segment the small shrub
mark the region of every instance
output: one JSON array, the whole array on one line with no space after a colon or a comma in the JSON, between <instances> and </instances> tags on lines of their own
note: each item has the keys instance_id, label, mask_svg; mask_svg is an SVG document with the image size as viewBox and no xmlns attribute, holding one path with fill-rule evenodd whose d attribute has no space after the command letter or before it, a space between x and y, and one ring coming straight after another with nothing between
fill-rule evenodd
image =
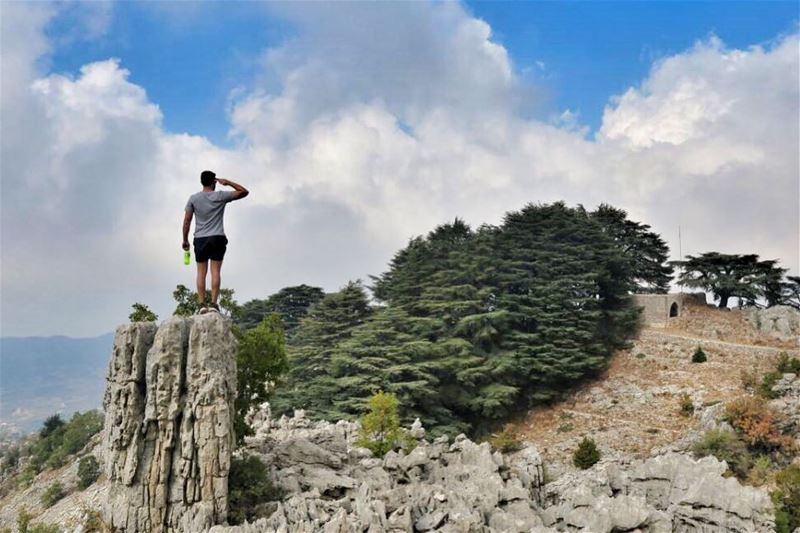
<instances>
[{"instance_id":1,"label":"small shrub","mask_svg":"<svg viewBox=\"0 0 800 533\"><path fill-rule=\"evenodd\" d=\"M747 477L748 484L755 486L760 486L765 484L769 481L772 471L772 462L769 456L765 455L760 455L755 459Z\"/></svg>"},{"instance_id":2,"label":"small shrub","mask_svg":"<svg viewBox=\"0 0 800 533\"><path fill-rule=\"evenodd\" d=\"M777 423L777 417L773 410L767 405L763 398L753 397L742 397L726 405L726 418L736 430L740 432L744 441L753 451L767 453L791 446L791 438L782 434Z\"/></svg>"},{"instance_id":3,"label":"small shrub","mask_svg":"<svg viewBox=\"0 0 800 533\"><path fill-rule=\"evenodd\" d=\"M60 533L60 529L57 525L53 524L37 524L28 527L27 533Z\"/></svg>"},{"instance_id":4,"label":"small shrub","mask_svg":"<svg viewBox=\"0 0 800 533\"><path fill-rule=\"evenodd\" d=\"M692 448L693 453L699 457L713 456L722 461L726 461L730 470L738 477L742 479L746 476L752 464L752 457L748 450L746 445L737 434L729 430L714 429L705 433L699 441L695 442Z\"/></svg>"},{"instance_id":5,"label":"small shrub","mask_svg":"<svg viewBox=\"0 0 800 533\"><path fill-rule=\"evenodd\" d=\"M751 392L755 390L758 383L756 375L753 371L742 369L740 373L740 377L742 388L746 391Z\"/></svg>"},{"instance_id":6,"label":"small shrub","mask_svg":"<svg viewBox=\"0 0 800 533\"><path fill-rule=\"evenodd\" d=\"M649 428L645 430L645 431L650 434L656 434L660 433L660 430L657 428Z\"/></svg>"},{"instance_id":7,"label":"small shrub","mask_svg":"<svg viewBox=\"0 0 800 533\"><path fill-rule=\"evenodd\" d=\"M66 493L61 483L59 482L54 482L46 489L41 498L41 502L45 508L49 508L66 495Z\"/></svg>"},{"instance_id":8,"label":"small shrub","mask_svg":"<svg viewBox=\"0 0 800 533\"><path fill-rule=\"evenodd\" d=\"M573 463L576 467L584 470L589 468L600 460L600 453L594 440L588 437L584 437L573 455Z\"/></svg>"},{"instance_id":9,"label":"small shrub","mask_svg":"<svg viewBox=\"0 0 800 533\"><path fill-rule=\"evenodd\" d=\"M707 361L707 357L705 353L700 346L698 346L692 356L691 361L693 363L703 363Z\"/></svg>"},{"instance_id":10,"label":"small shrub","mask_svg":"<svg viewBox=\"0 0 800 533\"><path fill-rule=\"evenodd\" d=\"M228 518L231 524L241 524L246 520L251 521L263 515L265 503L282 499L283 493L280 489L274 486L268 476L268 470L265 464L256 456L249 455L241 458L233 458L229 475L229 511Z\"/></svg>"},{"instance_id":11,"label":"small shrub","mask_svg":"<svg viewBox=\"0 0 800 533\"><path fill-rule=\"evenodd\" d=\"M132 305L133 311L129 316L130 322L152 322L157 321L158 317L147 305L137 302Z\"/></svg>"},{"instance_id":12,"label":"small shrub","mask_svg":"<svg viewBox=\"0 0 800 533\"><path fill-rule=\"evenodd\" d=\"M100 471L98 462L94 455L88 455L80 460L78 470L78 474L79 478L78 487L82 490L86 489L94 483L100 475Z\"/></svg>"},{"instance_id":13,"label":"small shrub","mask_svg":"<svg viewBox=\"0 0 800 533\"><path fill-rule=\"evenodd\" d=\"M646 358L646 355L643 353L637 353L635 357L638 359L642 359Z\"/></svg>"},{"instance_id":14,"label":"small shrub","mask_svg":"<svg viewBox=\"0 0 800 533\"><path fill-rule=\"evenodd\" d=\"M42 524L30 525L30 521L32 520L33 516L24 509L19 511L17 518L17 523L18 533L59 533L60 529L56 525Z\"/></svg>"},{"instance_id":15,"label":"small shrub","mask_svg":"<svg viewBox=\"0 0 800 533\"><path fill-rule=\"evenodd\" d=\"M29 487L35 478L37 473L35 469L30 464L22 470L17 477L17 488L23 489Z\"/></svg>"},{"instance_id":16,"label":"small shrub","mask_svg":"<svg viewBox=\"0 0 800 533\"><path fill-rule=\"evenodd\" d=\"M56 413L47 418L43 424L43 426L39 433L40 438L46 438L57 430L65 425L65 422L61 418L60 414Z\"/></svg>"},{"instance_id":17,"label":"small shrub","mask_svg":"<svg viewBox=\"0 0 800 533\"><path fill-rule=\"evenodd\" d=\"M694 405L690 395L684 392L680 399L680 413L682 416L689 417L694 414Z\"/></svg>"},{"instance_id":18,"label":"small shrub","mask_svg":"<svg viewBox=\"0 0 800 533\"><path fill-rule=\"evenodd\" d=\"M494 450L498 450L504 453L508 453L520 450L523 447L521 435L511 424L507 424L503 429L503 430L494 434L490 437L489 442Z\"/></svg>"},{"instance_id":19,"label":"small shrub","mask_svg":"<svg viewBox=\"0 0 800 533\"><path fill-rule=\"evenodd\" d=\"M794 357L790 358L787 352L782 352L779 356L776 366L777 373L783 374L787 373L800 374L800 359Z\"/></svg>"},{"instance_id":20,"label":"small shrub","mask_svg":"<svg viewBox=\"0 0 800 533\"><path fill-rule=\"evenodd\" d=\"M84 508L84 512L83 533L111 533L115 531L110 524L104 521L100 512L95 510Z\"/></svg>"},{"instance_id":21,"label":"small shrub","mask_svg":"<svg viewBox=\"0 0 800 533\"><path fill-rule=\"evenodd\" d=\"M410 440L407 436L405 431L401 427L398 413L399 401L395 395L381 391L372 396L368 402L369 412L361 418L361 427L359 431L359 437L356 444L371 450L376 456L381 457L398 445Z\"/></svg>"},{"instance_id":22,"label":"small shrub","mask_svg":"<svg viewBox=\"0 0 800 533\"><path fill-rule=\"evenodd\" d=\"M572 423L568 422L568 423L561 424L557 429L558 432L563 433L569 432L573 430L574 429L574 425Z\"/></svg>"},{"instance_id":23,"label":"small shrub","mask_svg":"<svg viewBox=\"0 0 800 533\"><path fill-rule=\"evenodd\" d=\"M761 396L767 399L773 399L778 397L778 394L774 391L772 389L777 382L782 376L779 372L769 372L763 376L762 381L759 387L758 392Z\"/></svg>"},{"instance_id":24,"label":"small shrub","mask_svg":"<svg viewBox=\"0 0 800 533\"><path fill-rule=\"evenodd\" d=\"M21 451L19 446L11 446L6 452L3 457L2 468L0 468L0 472L5 473L10 472L16 469L19 464L19 460L21 456Z\"/></svg>"},{"instance_id":25,"label":"small shrub","mask_svg":"<svg viewBox=\"0 0 800 533\"><path fill-rule=\"evenodd\" d=\"M29 524L33 516L24 509L21 509L17 515L17 526L19 533L27 533Z\"/></svg>"},{"instance_id":26,"label":"small shrub","mask_svg":"<svg viewBox=\"0 0 800 533\"><path fill-rule=\"evenodd\" d=\"M792 464L777 473L775 477L776 485L776 489L770 494L776 510L775 515L776 530L780 533L790 533L800 526L800 465Z\"/></svg>"},{"instance_id":27,"label":"small shrub","mask_svg":"<svg viewBox=\"0 0 800 533\"><path fill-rule=\"evenodd\" d=\"M40 437L32 447L31 464L37 474L44 468L55 468L63 465L68 456L79 451L88 443L92 436L102 429L103 423L103 417L96 409L82 413L76 412L69 422L52 422L57 416L52 417L45 422L45 426L40 432Z\"/></svg>"}]
</instances>

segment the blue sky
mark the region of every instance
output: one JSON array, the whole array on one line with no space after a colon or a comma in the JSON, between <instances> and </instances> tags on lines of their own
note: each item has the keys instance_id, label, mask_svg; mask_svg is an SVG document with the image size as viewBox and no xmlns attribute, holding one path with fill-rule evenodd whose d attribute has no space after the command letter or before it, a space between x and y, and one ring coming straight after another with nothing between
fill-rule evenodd
<instances>
[{"instance_id":1,"label":"blue sky","mask_svg":"<svg viewBox=\"0 0 800 533\"><path fill-rule=\"evenodd\" d=\"M579 114L578 122L594 131L599 127L605 105L611 96L620 94L644 78L655 61L691 47L695 42L716 34L728 47L741 48L764 43L796 30L799 10L797 2L649 2L467 2L468 11L490 24L494 40L507 48L516 70L535 87L534 105L528 114L546 120L568 109ZM110 57L120 57L122 66L131 72L130 80L146 89L150 100L160 106L164 116L164 129L175 133L186 132L205 136L219 145L228 145L227 97L237 88L248 89L259 69L259 59L266 48L277 46L296 35L296 27L263 4L252 2L183 2L167 7L145 3L115 2L109 29L102 37L91 39L62 38L71 34L74 21L68 16L55 19L46 30L54 40L66 43L54 50L49 68L52 72L77 73L81 65Z\"/></svg>"},{"instance_id":2,"label":"blue sky","mask_svg":"<svg viewBox=\"0 0 800 533\"><path fill-rule=\"evenodd\" d=\"M677 259L677 227L682 227L682 252L758 253L800 273L800 153L800 114L798 6L796 2L290 2L0 2L2 78L0 156L2 253L0 332L2 336L50 335L95 336L126 322L132 302L143 302L165 318L175 307L170 295L177 284L193 285L193 269L183 266L180 239L181 211L205 167L245 185L252 193L225 214L229 245L222 282L243 302L304 282L333 292L351 280L382 273L393 254L411 239L457 217L474 226L498 223L505 213L531 202L563 201L592 208L603 202L620 207L664 236Z\"/></svg>"}]
</instances>

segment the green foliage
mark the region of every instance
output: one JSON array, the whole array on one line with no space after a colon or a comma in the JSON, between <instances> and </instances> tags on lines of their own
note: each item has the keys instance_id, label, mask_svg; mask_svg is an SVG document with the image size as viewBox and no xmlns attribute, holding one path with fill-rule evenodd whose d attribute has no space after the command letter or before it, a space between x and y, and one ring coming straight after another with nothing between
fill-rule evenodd
<instances>
[{"instance_id":1,"label":"green foliage","mask_svg":"<svg viewBox=\"0 0 800 533\"><path fill-rule=\"evenodd\" d=\"M83 528L83 532L88 533L115 533L117 530L108 523L104 521L100 511L95 510L84 507L83 510L84 517Z\"/></svg>"},{"instance_id":2,"label":"green foliage","mask_svg":"<svg viewBox=\"0 0 800 533\"><path fill-rule=\"evenodd\" d=\"M595 213L558 203L550 205L528 205L520 211L507 213L501 225L472 228L458 219L413 239L392 258L388 271L372 279L374 296L382 304L371 308L361 284L352 284L312 305L288 343L290 369L286 388L278 389L271 403L277 415L287 413L293 408L304 408L310 417L334 419L361 415L365 400L380 390L395 394L400 402L400 419L405 425L418 416L432 436L443 433L488 433L498 422L532 406L558 398L565 389L602 370L613 351L625 347L636 327L639 313L628 294L635 290L662 290L670 268L662 267L665 250L646 226L627 223L624 213L607 206Z\"/></svg>"},{"instance_id":3,"label":"green foliage","mask_svg":"<svg viewBox=\"0 0 800 533\"><path fill-rule=\"evenodd\" d=\"M231 462L228 485L229 505L228 520L232 525L241 524L246 520L251 522L260 517L266 515L264 504L271 501L281 500L284 496L283 491L273 485L269 478L267 466L256 456L247 455L241 458L234 457Z\"/></svg>"},{"instance_id":4,"label":"green foliage","mask_svg":"<svg viewBox=\"0 0 800 533\"><path fill-rule=\"evenodd\" d=\"M271 392L280 378L287 370L286 344L281 319L276 312L265 317L257 327L244 331L234 327L234 332L239 341L237 357L237 397L235 401L235 434L239 443L243 442L244 436L254 434L246 421L245 417L251 406L256 406L269 399Z\"/></svg>"},{"instance_id":5,"label":"green foliage","mask_svg":"<svg viewBox=\"0 0 800 533\"><path fill-rule=\"evenodd\" d=\"M17 477L17 486L22 489L26 488L31 485L37 474L37 470L32 464L28 464Z\"/></svg>"},{"instance_id":6,"label":"green foliage","mask_svg":"<svg viewBox=\"0 0 800 533\"><path fill-rule=\"evenodd\" d=\"M772 473L772 461L768 455L759 455L754 460L751 468L748 474L747 483L754 486L761 486L768 482Z\"/></svg>"},{"instance_id":7,"label":"green foliage","mask_svg":"<svg viewBox=\"0 0 800 533\"><path fill-rule=\"evenodd\" d=\"M152 322L158 319L157 315L151 311L147 305L138 302L133 304L133 311L129 316L130 322Z\"/></svg>"},{"instance_id":8,"label":"green foliage","mask_svg":"<svg viewBox=\"0 0 800 533\"><path fill-rule=\"evenodd\" d=\"M282 319L287 338L291 337L299 325L301 319L307 314L310 307L319 302L326 295L320 287L314 287L303 284L298 286L287 287L263 300L255 299L242 304L238 315L235 320L236 324L245 329L256 327L268 314L278 313Z\"/></svg>"},{"instance_id":9,"label":"green foliage","mask_svg":"<svg viewBox=\"0 0 800 533\"><path fill-rule=\"evenodd\" d=\"M588 437L584 437L573 455L573 463L575 467L586 470L598 462L601 456L600 452L597 448L594 440Z\"/></svg>"},{"instance_id":10,"label":"green foliage","mask_svg":"<svg viewBox=\"0 0 800 533\"><path fill-rule=\"evenodd\" d=\"M361 419L361 423L357 445L369 449L378 457L382 457L396 446L408 440L404 431L400 426L400 419L398 415L399 401L395 395L381 391L374 395L368 402L368 411Z\"/></svg>"},{"instance_id":11,"label":"green foliage","mask_svg":"<svg viewBox=\"0 0 800 533\"><path fill-rule=\"evenodd\" d=\"M574 430L574 424L570 422L560 424L557 430L560 433L566 433L570 432Z\"/></svg>"},{"instance_id":12,"label":"green foliage","mask_svg":"<svg viewBox=\"0 0 800 533\"><path fill-rule=\"evenodd\" d=\"M786 281L783 285L782 296L782 302L784 305L788 305L796 309L800 310L800 276L787 276Z\"/></svg>"},{"instance_id":13,"label":"green foliage","mask_svg":"<svg viewBox=\"0 0 800 533\"><path fill-rule=\"evenodd\" d=\"M705 353L699 345L694 352L691 359L691 363L703 363L707 361L707 357Z\"/></svg>"},{"instance_id":14,"label":"green foliage","mask_svg":"<svg viewBox=\"0 0 800 533\"><path fill-rule=\"evenodd\" d=\"M759 395L767 399L776 399L780 394L772 389L785 373L800 373L800 360L794 357L790 358L786 352L782 352L779 356L774 371L764 374L761 382L758 388Z\"/></svg>"},{"instance_id":15,"label":"green foliage","mask_svg":"<svg viewBox=\"0 0 800 533\"><path fill-rule=\"evenodd\" d=\"M680 399L680 408L679 410L681 415L688 417L694 415L694 405L692 400L689 394L684 393Z\"/></svg>"},{"instance_id":16,"label":"green foliage","mask_svg":"<svg viewBox=\"0 0 800 533\"><path fill-rule=\"evenodd\" d=\"M14 470L18 467L21 454L20 445L11 445L6 451L3 455L2 468L0 471L4 474L10 472Z\"/></svg>"},{"instance_id":17,"label":"green foliage","mask_svg":"<svg viewBox=\"0 0 800 533\"><path fill-rule=\"evenodd\" d=\"M753 463L753 458L744 441L734 432L727 430L714 429L706 432L701 439L693 444L692 451L697 457L713 456L722 461L726 461L730 470L740 479L745 479Z\"/></svg>"},{"instance_id":18,"label":"green foliage","mask_svg":"<svg viewBox=\"0 0 800 533\"><path fill-rule=\"evenodd\" d=\"M775 517L776 525L776 530L780 533L790 533L800 526L800 465L796 464L792 464L777 473L775 477L776 488L771 494L772 499L776 509Z\"/></svg>"},{"instance_id":19,"label":"green foliage","mask_svg":"<svg viewBox=\"0 0 800 533\"><path fill-rule=\"evenodd\" d=\"M60 414L53 414L45 420L42 428L39 433L40 438L46 438L60 428L65 424L61 418Z\"/></svg>"},{"instance_id":20,"label":"green foliage","mask_svg":"<svg viewBox=\"0 0 800 533\"><path fill-rule=\"evenodd\" d=\"M661 236L651 231L648 225L629 220L625 211L602 203L591 215L593 219L599 222L603 227L605 233L611 236L614 241L630 260L634 274L637 293L668 293L674 267L666 263L669 256L669 248Z\"/></svg>"},{"instance_id":21,"label":"green foliage","mask_svg":"<svg viewBox=\"0 0 800 533\"><path fill-rule=\"evenodd\" d=\"M78 476L79 478L78 487L82 490L86 489L96 481L100 474L99 464L94 455L88 455L80 460L78 470Z\"/></svg>"},{"instance_id":22,"label":"green foliage","mask_svg":"<svg viewBox=\"0 0 800 533\"><path fill-rule=\"evenodd\" d=\"M17 517L17 528L20 533L27 533L30 520L34 517L23 508L18 512Z\"/></svg>"},{"instance_id":23,"label":"green foliage","mask_svg":"<svg viewBox=\"0 0 800 533\"><path fill-rule=\"evenodd\" d=\"M767 399L773 399L778 397L778 393L772 390L774 386L781 377L781 374L777 372L767 372L763 377L758 389L758 393L763 397Z\"/></svg>"},{"instance_id":24,"label":"green foliage","mask_svg":"<svg viewBox=\"0 0 800 533\"><path fill-rule=\"evenodd\" d=\"M331 361L332 355L340 343L350 338L354 328L362 324L372 312L367 295L360 282L350 282L338 292L325 295L319 302L311 307L308 313L301 321L288 347L290 368L286 378L286 385L276 390L270 406L275 414L291 413L293 408L303 408L308 410L310 415L318 417L346 416L333 408L334 398L350 399L335 383Z\"/></svg>"},{"instance_id":25,"label":"green foliage","mask_svg":"<svg viewBox=\"0 0 800 533\"><path fill-rule=\"evenodd\" d=\"M800 359L793 357L789 357L788 353L782 352L779 356L776 366L776 371L781 374L789 373L800 374Z\"/></svg>"},{"instance_id":26,"label":"green foliage","mask_svg":"<svg viewBox=\"0 0 800 533\"><path fill-rule=\"evenodd\" d=\"M196 314L200 309L198 294L180 283L173 292L173 297L177 304L173 314L179 316L190 316ZM238 304L234 298L234 289L222 288L220 290L218 303L222 311L229 316L235 318L239 312L239 308ZM211 291L207 289L205 293L205 303L208 304L211 300Z\"/></svg>"},{"instance_id":27,"label":"green foliage","mask_svg":"<svg viewBox=\"0 0 800 533\"><path fill-rule=\"evenodd\" d=\"M729 298L738 297L744 305L754 305L759 298L764 298L769 306L783 302L783 286L781 279L787 270L778 266L775 260L759 260L759 256L755 254L740 255L736 254L722 254L715 252L707 252L697 256L686 256L686 260L671 262L682 269L678 282L682 285L692 288L699 288L713 293L721 308L727 307Z\"/></svg>"},{"instance_id":28,"label":"green foliage","mask_svg":"<svg viewBox=\"0 0 800 533\"><path fill-rule=\"evenodd\" d=\"M506 453L514 452L522 449L523 445L522 437L517 429L511 424L506 424L503 429L499 432L492 434L489 441L493 449Z\"/></svg>"},{"instance_id":29,"label":"green foliage","mask_svg":"<svg viewBox=\"0 0 800 533\"><path fill-rule=\"evenodd\" d=\"M40 432L40 437L32 446L31 466L35 472L39 472L44 468L56 468L63 465L68 456L81 450L89 441L92 436L102 429L103 423L103 417L98 411L94 410L82 413L76 412L68 423L59 422L55 421L55 416L49 418Z\"/></svg>"},{"instance_id":30,"label":"green foliage","mask_svg":"<svg viewBox=\"0 0 800 533\"><path fill-rule=\"evenodd\" d=\"M54 482L48 487L42 495L41 498L42 505L46 508L49 508L66 495L63 485L59 482Z\"/></svg>"},{"instance_id":31,"label":"green foliage","mask_svg":"<svg viewBox=\"0 0 800 533\"><path fill-rule=\"evenodd\" d=\"M22 509L18 512L17 519L17 525L18 533L59 533L60 530L57 525L39 524L31 526L30 521L32 520L33 516L24 509Z\"/></svg>"}]
</instances>

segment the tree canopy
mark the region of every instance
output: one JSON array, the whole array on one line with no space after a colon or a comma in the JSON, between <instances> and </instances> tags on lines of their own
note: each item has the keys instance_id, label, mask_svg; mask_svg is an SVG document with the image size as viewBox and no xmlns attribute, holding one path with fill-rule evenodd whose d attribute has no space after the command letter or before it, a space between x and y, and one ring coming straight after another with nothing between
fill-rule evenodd
<instances>
[{"instance_id":1,"label":"tree canopy","mask_svg":"<svg viewBox=\"0 0 800 533\"><path fill-rule=\"evenodd\" d=\"M623 345L635 328L639 314L629 298L640 282L657 291L668 282L669 268L658 268L666 254L665 245L643 225L627 225L624 212L608 208L599 214L557 203L549 205L531 205L506 215L501 226L484 225L474 230L459 218L435 228L425 236L416 237L394 255L386 272L372 278L372 291L379 304L371 307L362 286L352 283L339 292L323 297L302 319L288 347L290 369L287 388L277 390L273 405L279 414L294 407L307 409L311 416L332 419L363 414L367 399L382 390L398 397L404 423L418 416L433 434L488 430L496 422L539 402L551 400L579 380L602 369L610 353ZM651 239L651 248L632 244L637 237Z\"/></svg>"},{"instance_id":2,"label":"tree canopy","mask_svg":"<svg viewBox=\"0 0 800 533\"><path fill-rule=\"evenodd\" d=\"M743 305L755 305L760 298L766 300L768 306L776 305L785 299L785 286L782 279L786 269L777 266L777 260L759 260L758 254L724 254L716 252L708 252L695 256L687 255L685 260L672 262L682 270L678 282L687 287L701 289L712 293L720 308L727 307L730 298L737 297Z\"/></svg>"},{"instance_id":3,"label":"tree canopy","mask_svg":"<svg viewBox=\"0 0 800 533\"><path fill-rule=\"evenodd\" d=\"M311 306L321 300L325 293L321 288L303 284L296 286L286 287L264 299L253 299L241 305L235 319L237 324L246 329L254 327L260 323L266 316L272 313L278 313L282 320L287 337L291 336L299 324L300 320L308 311Z\"/></svg>"}]
</instances>

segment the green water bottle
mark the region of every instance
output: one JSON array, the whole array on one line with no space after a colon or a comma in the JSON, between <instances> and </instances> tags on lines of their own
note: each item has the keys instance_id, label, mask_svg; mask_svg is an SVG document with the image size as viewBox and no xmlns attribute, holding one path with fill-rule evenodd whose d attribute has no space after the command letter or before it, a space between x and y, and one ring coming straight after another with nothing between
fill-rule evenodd
<instances>
[{"instance_id":1,"label":"green water bottle","mask_svg":"<svg viewBox=\"0 0 800 533\"><path fill-rule=\"evenodd\" d=\"M183 261L185 265L189 265L191 261L190 252L189 250L185 250L184 253Z\"/></svg>"}]
</instances>

